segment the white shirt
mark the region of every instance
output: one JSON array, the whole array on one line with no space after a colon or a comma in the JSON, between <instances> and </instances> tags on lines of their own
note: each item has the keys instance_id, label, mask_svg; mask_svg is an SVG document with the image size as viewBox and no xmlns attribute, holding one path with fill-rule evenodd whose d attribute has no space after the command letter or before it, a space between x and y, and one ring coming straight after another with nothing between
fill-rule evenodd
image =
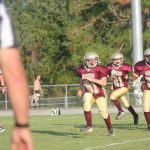
<instances>
[{"instance_id":1,"label":"white shirt","mask_svg":"<svg viewBox=\"0 0 150 150\"><path fill-rule=\"evenodd\" d=\"M3 2L0 0L0 48L5 48L16 47L16 43L13 29L10 16L9 15L7 11L7 9Z\"/></svg>"}]
</instances>

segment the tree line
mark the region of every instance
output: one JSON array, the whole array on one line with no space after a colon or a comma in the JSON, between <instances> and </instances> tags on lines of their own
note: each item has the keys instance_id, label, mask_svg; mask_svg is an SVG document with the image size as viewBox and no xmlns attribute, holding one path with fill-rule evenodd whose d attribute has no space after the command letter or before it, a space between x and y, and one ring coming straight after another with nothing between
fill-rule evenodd
<instances>
[{"instance_id":1,"label":"tree line","mask_svg":"<svg viewBox=\"0 0 150 150\"><path fill-rule=\"evenodd\" d=\"M35 74L40 74L42 77L42 84L55 84L78 83L78 78L75 73L76 67L82 62L84 54L88 51L94 51L98 53L100 57L100 61L104 64L108 63L112 54L117 51L121 51L125 57L125 61L132 64L132 25L131 4L129 3L125 5L119 4L112 0L46 0L42 1L38 0L6 0L7 5L13 19L19 43L19 48L22 54L22 58L29 81L31 85ZM144 49L150 46L150 2L146 0L142 0L143 33L143 39Z\"/></svg>"}]
</instances>

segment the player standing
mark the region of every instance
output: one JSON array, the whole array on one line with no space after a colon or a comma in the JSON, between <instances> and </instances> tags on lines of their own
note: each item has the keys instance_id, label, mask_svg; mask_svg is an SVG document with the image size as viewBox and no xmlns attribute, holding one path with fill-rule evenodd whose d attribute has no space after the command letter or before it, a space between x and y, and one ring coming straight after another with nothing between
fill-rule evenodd
<instances>
[{"instance_id":1,"label":"player standing","mask_svg":"<svg viewBox=\"0 0 150 150\"><path fill-rule=\"evenodd\" d=\"M30 96L31 98L31 107L35 107L38 108L40 100L40 97L43 93L41 86L41 82L40 82L41 80L41 76L39 75L35 75L34 86L34 92L32 96Z\"/></svg>"},{"instance_id":2,"label":"player standing","mask_svg":"<svg viewBox=\"0 0 150 150\"><path fill-rule=\"evenodd\" d=\"M92 119L91 108L94 103L96 103L98 107L100 114L100 115L104 120L105 122L110 136L114 136L114 134L111 122L110 117L107 111L107 99L105 96L105 92L103 89L103 88L106 84L107 76L107 72L106 67L100 64L99 57L97 53L93 52L88 52L84 57L84 64L79 67L76 71L81 80L80 85L81 83L81 89L78 91L77 95L79 96L83 95L83 103L84 101L83 107L85 118L87 124L83 129L82 127L81 131L86 132L91 132L93 131L92 124Z\"/></svg>"},{"instance_id":3,"label":"player standing","mask_svg":"<svg viewBox=\"0 0 150 150\"><path fill-rule=\"evenodd\" d=\"M113 84L113 90L110 96L110 101L111 99L119 110L121 107L120 103L119 103L115 101L119 99L122 104L125 108L129 110L129 111L132 115L134 120L134 125L137 125L138 123L139 118L137 113L136 113L134 109L129 103L126 97L126 93L127 94L129 90L129 86L128 79L129 74L133 72L132 70L132 66L128 64L123 63L123 60L124 58L122 53L116 52L118 53L114 53L111 58L112 59L112 63L108 64L107 67L108 73L112 80ZM119 112L116 117L120 117L122 116L122 112Z\"/></svg>"},{"instance_id":4,"label":"player standing","mask_svg":"<svg viewBox=\"0 0 150 150\"><path fill-rule=\"evenodd\" d=\"M41 76L39 75L35 75L34 86L34 95L37 94L42 95L40 94L44 94L43 93L41 86L41 82L40 84Z\"/></svg>"}]
</instances>

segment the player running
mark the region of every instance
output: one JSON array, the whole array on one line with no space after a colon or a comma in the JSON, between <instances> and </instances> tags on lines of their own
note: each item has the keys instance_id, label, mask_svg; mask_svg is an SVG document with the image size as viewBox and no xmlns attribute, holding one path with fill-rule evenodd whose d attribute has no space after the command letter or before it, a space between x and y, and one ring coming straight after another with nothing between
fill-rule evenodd
<instances>
[{"instance_id":1,"label":"player running","mask_svg":"<svg viewBox=\"0 0 150 150\"><path fill-rule=\"evenodd\" d=\"M132 66L128 64L123 63L123 60L124 58L122 53L116 52L118 53L114 53L111 58L112 59L112 63L108 64L107 67L108 73L112 80L113 84L113 90L110 96L110 100L112 100L118 109L121 109L121 104L126 108L126 110L127 108L132 115L134 120L134 125L137 125L139 120L139 116L138 115L135 111L134 109L129 103L127 99L126 94L127 94L129 90L129 86L128 79L129 74L133 72L132 70ZM122 117L122 112L119 112L115 118ZM117 100L119 99L121 103L122 104L119 103L115 100Z\"/></svg>"},{"instance_id":2,"label":"player running","mask_svg":"<svg viewBox=\"0 0 150 150\"><path fill-rule=\"evenodd\" d=\"M145 50L144 53L144 60L137 62L134 67L134 75L135 79L141 76L142 74L144 81L144 83L142 87L143 87L143 109L145 118L147 123L148 129L149 131L150 129L150 48L149 48Z\"/></svg>"},{"instance_id":3,"label":"player running","mask_svg":"<svg viewBox=\"0 0 150 150\"><path fill-rule=\"evenodd\" d=\"M83 128L81 128L81 131L86 132L92 132L93 130L92 123L92 119L91 108L94 103L96 103L98 107L100 114L100 115L104 120L105 122L110 136L114 136L114 134L111 122L110 117L107 111L107 99L105 96L105 92L103 89L103 88L106 84L107 76L107 72L106 67L100 64L99 57L97 53L93 52L88 52L84 57L84 64L79 67L76 71L81 80L80 82L81 86L81 88L78 92L77 95L79 96L83 95L83 103L84 101L83 107L85 118L87 125Z\"/></svg>"}]
</instances>

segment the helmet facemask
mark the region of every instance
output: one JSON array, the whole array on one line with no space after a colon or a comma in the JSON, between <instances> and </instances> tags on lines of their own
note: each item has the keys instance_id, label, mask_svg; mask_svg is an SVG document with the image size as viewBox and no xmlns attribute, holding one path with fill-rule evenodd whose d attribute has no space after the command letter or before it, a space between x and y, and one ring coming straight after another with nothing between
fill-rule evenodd
<instances>
[{"instance_id":1,"label":"helmet facemask","mask_svg":"<svg viewBox=\"0 0 150 150\"><path fill-rule=\"evenodd\" d=\"M146 63L150 64L150 47L148 50L147 48L144 52L144 58L146 62Z\"/></svg>"},{"instance_id":2,"label":"helmet facemask","mask_svg":"<svg viewBox=\"0 0 150 150\"><path fill-rule=\"evenodd\" d=\"M124 57L123 59L123 54L119 53L114 53L116 54L113 54L111 58L112 62L112 64L116 67L118 67L122 65L123 63Z\"/></svg>"},{"instance_id":3,"label":"helmet facemask","mask_svg":"<svg viewBox=\"0 0 150 150\"><path fill-rule=\"evenodd\" d=\"M150 55L146 55L145 57L145 61L150 64Z\"/></svg>"},{"instance_id":4,"label":"helmet facemask","mask_svg":"<svg viewBox=\"0 0 150 150\"><path fill-rule=\"evenodd\" d=\"M95 67L100 63L98 54L94 52L88 52L84 57L84 63L87 68L94 68Z\"/></svg>"},{"instance_id":5,"label":"helmet facemask","mask_svg":"<svg viewBox=\"0 0 150 150\"><path fill-rule=\"evenodd\" d=\"M85 61L86 67L91 68L92 68L96 67L98 63L98 59L96 58L94 59L85 59Z\"/></svg>"},{"instance_id":6,"label":"helmet facemask","mask_svg":"<svg viewBox=\"0 0 150 150\"><path fill-rule=\"evenodd\" d=\"M123 63L123 59L119 58L121 59L112 59L113 65L116 65L114 66L118 67Z\"/></svg>"}]
</instances>

